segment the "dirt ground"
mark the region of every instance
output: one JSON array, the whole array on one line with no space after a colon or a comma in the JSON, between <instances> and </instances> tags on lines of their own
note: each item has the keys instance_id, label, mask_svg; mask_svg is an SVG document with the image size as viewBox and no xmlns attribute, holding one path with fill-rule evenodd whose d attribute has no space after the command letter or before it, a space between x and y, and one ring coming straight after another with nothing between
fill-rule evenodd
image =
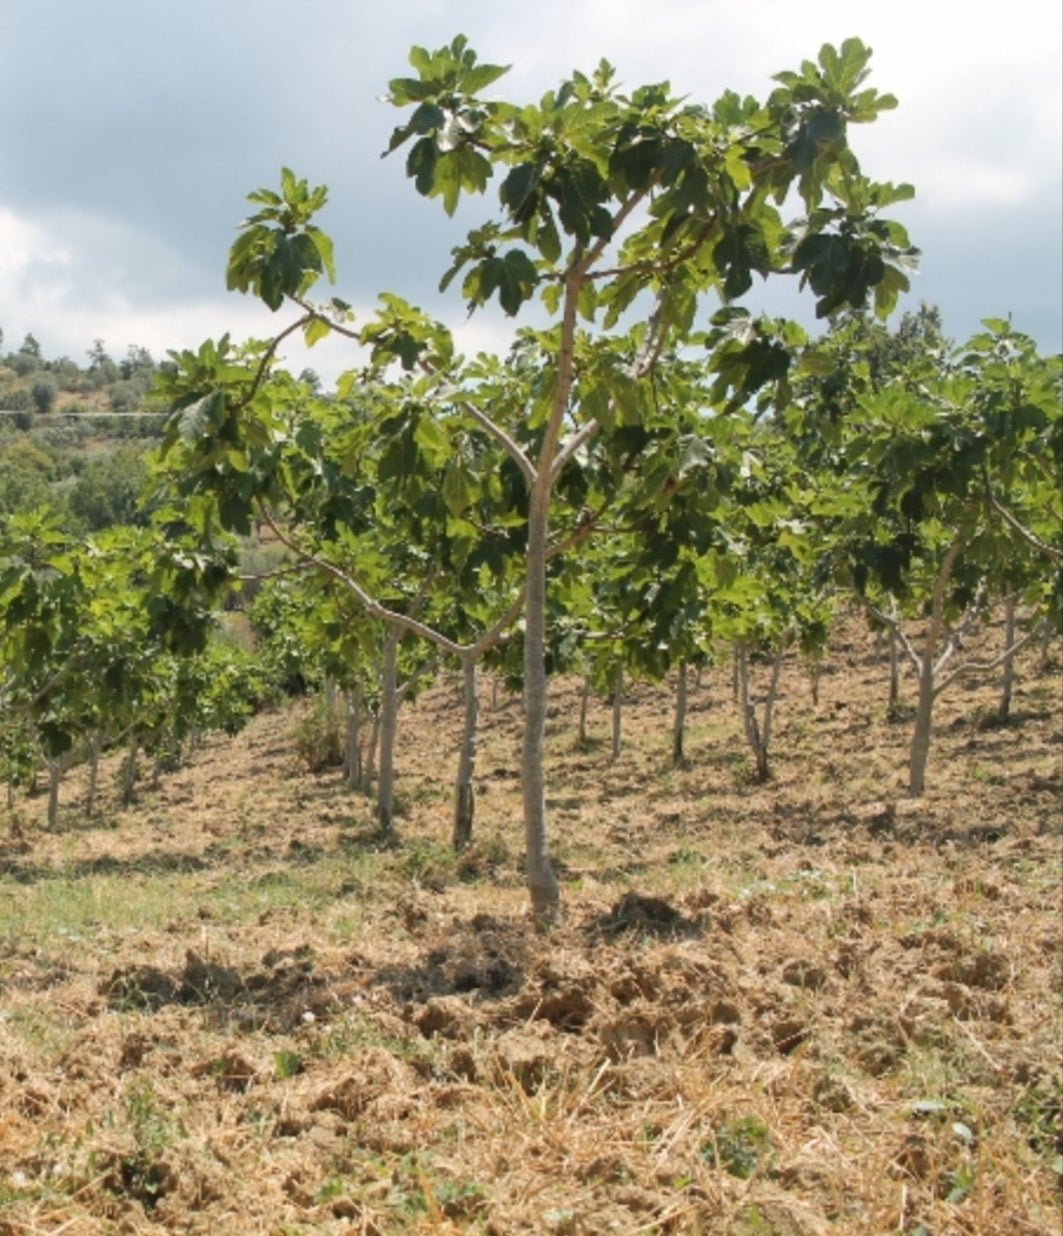
<instances>
[{"instance_id":1,"label":"dirt ground","mask_svg":"<svg viewBox=\"0 0 1063 1236\"><path fill-rule=\"evenodd\" d=\"M433 1232L598 1234L1059 1233L1063 1220L1061 1094L1061 784L1063 741L1059 652L1024 654L1011 724L994 726L995 682L960 684L942 696L925 798L904 794L908 722L886 720L886 661L855 624L836 641L814 704L807 676L795 661L785 669L770 782L753 783L726 666L706 672L692 692L685 766L670 766L672 687L632 686L625 699L621 756L611 758L608 704L593 703L588 743L577 744L578 683L554 684L548 736L550 821L566 909L563 925L545 934L532 930L523 886L519 786L519 702L484 683L475 844L458 859L447 848L460 712L458 683L443 681L402 712L398 761L400 847L378 845L369 800L344 788L338 768L310 774L296 752L305 703L260 716L236 739L213 738L124 812L117 804L117 757L105 767L99 815L83 819L84 771L68 774L58 830L46 832L43 793L0 818L0 1235L112 1233L268 1234Z\"/></svg>"}]
</instances>

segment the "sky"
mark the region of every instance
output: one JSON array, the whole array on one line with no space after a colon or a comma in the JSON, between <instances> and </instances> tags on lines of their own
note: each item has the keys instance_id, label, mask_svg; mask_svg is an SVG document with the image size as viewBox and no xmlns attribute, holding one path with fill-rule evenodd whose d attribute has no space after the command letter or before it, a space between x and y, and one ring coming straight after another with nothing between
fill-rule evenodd
<instances>
[{"instance_id":1,"label":"sky","mask_svg":"<svg viewBox=\"0 0 1063 1236\"><path fill-rule=\"evenodd\" d=\"M389 79L407 74L410 46L440 47L462 32L485 61L513 66L493 90L514 102L533 102L575 68L590 72L605 56L626 88L664 80L693 101L711 104L726 88L766 98L773 74L816 56L821 45L856 35L873 49L871 85L897 96L901 106L849 135L865 172L877 179L913 183L917 198L892 209L924 256L903 310L925 301L941 307L946 334L962 341L987 317L1006 317L1053 353L1063 346L1063 22L1058 0L1010 0L1006 7L927 0L543 0L517 5L501 0L407 0L393 6L353 0L41 0L0 0L0 324L7 353L32 332L46 357L69 356L81 364L96 338L118 359L134 344L157 357L228 331L237 339L273 335L286 319L225 288L225 264L250 190L277 186L282 165L331 192L320 224L334 237L339 278L333 292L350 302L364 321L382 290L396 292L449 323L465 350L506 348L512 327L495 314L466 319L461 304L436 288L467 226L492 216L493 198L449 221L438 202L421 199L404 176L403 153L380 159L401 113L382 101ZM306 353L290 347L284 360L295 371L310 365L327 381L357 362L337 339ZM804 300L789 292L768 310L791 313L818 330Z\"/></svg>"}]
</instances>

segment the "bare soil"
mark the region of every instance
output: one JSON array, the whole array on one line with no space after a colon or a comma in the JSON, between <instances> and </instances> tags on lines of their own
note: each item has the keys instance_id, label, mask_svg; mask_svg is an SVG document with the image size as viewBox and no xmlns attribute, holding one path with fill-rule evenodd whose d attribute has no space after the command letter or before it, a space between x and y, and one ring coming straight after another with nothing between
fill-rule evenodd
<instances>
[{"instance_id":1,"label":"bare soil","mask_svg":"<svg viewBox=\"0 0 1063 1236\"><path fill-rule=\"evenodd\" d=\"M1061 783L1063 740L1058 651L1024 655L1011 723L994 726L995 682L962 684L941 697L926 797L904 794L908 724L887 722L885 661L855 625L838 638L813 703L807 677L796 661L785 669L770 782L752 782L726 666L705 673L692 694L686 766L670 767L672 688L632 687L625 701L622 755L611 759L608 706L594 704L588 745L577 744L578 683L554 683L549 727L551 824L565 901L564 925L544 935L531 928L523 886L518 766L520 702L484 684L475 844L459 859L447 847L460 715L458 683L443 681L402 713L398 767L400 847L379 846L368 800L345 789L339 769L308 773L294 738L306 704L260 716L236 739L213 738L125 812L117 806L117 753L104 770L100 814L83 819L84 769L69 774L58 831L44 830L44 794L18 802L0 839L0 1235L114 1233L711 1233L819 1236L823 1233L1057 1233L1061 1227Z\"/></svg>"}]
</instances>

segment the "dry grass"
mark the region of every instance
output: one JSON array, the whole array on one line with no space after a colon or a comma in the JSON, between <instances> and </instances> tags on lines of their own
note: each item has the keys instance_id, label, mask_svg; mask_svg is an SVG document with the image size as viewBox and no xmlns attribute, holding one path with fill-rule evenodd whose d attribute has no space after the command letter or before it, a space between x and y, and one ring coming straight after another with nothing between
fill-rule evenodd
<instances>
[{"instance_id":1,"label":"dry grass","mask_svg":"<svg viewBox=\"0 0 1063 1236\"><path fill-rule=\"evenodd\" d=\"M23 801L0 855L0 1236L52 1233L660 1233L807 1236L829 1233L1057 1233L1061 1224L1060 670L1025 661L1012 726L985 727L995 699L991 683L944 696L926 798L903 795L906 727L886 724L884 667L856 630L836 648L816 708L797 665L787 668L772 782L751 784L725 670L709 672L693 695L687 768L671 769L668 692L634 687L626 704L624 754L609 761L607 707L600 706L587 750L575 746L576 684L555 685L550 725L551 820L566 902L565 925L545 936L529 929L520 869L517 702L485 703L475 847L458 861L447 851L457 686L441 684L403 715L399 772L401 849L376 847L369 803L344 791L335 772L308 775L296 762L292 714L263 715L238 739L213 741L127 813L108 799L98 820L81 820L75 771L57 833L43 832L44 799Z\"/></svg>"}]
</instances>

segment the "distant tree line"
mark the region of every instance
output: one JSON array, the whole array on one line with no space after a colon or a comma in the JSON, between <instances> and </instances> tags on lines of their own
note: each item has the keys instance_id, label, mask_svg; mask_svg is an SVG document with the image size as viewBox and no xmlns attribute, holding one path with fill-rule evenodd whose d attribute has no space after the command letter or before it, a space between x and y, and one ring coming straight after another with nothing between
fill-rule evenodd
<instances>
[{"instance_id":1,"label":"distant tree line","mask_svg":"<svg viewBox=\"0 0 1063 1236\"><path fill-rule=\"evenodd\" d=\"M47 360L34 334L27 334L18 349L5 354L0 330L0 425L0 516L49 507L63 528L75 536L119 525L141 525L148 515L137 507L148 473L145 452L161 438L161 419L156 415L140 417L140 412L155 412L148 395L160 368L146 348L133 344L120 361L111 358L102 339L95 340L83 367L66 356Z\"/></svg>"}]
</instances>

